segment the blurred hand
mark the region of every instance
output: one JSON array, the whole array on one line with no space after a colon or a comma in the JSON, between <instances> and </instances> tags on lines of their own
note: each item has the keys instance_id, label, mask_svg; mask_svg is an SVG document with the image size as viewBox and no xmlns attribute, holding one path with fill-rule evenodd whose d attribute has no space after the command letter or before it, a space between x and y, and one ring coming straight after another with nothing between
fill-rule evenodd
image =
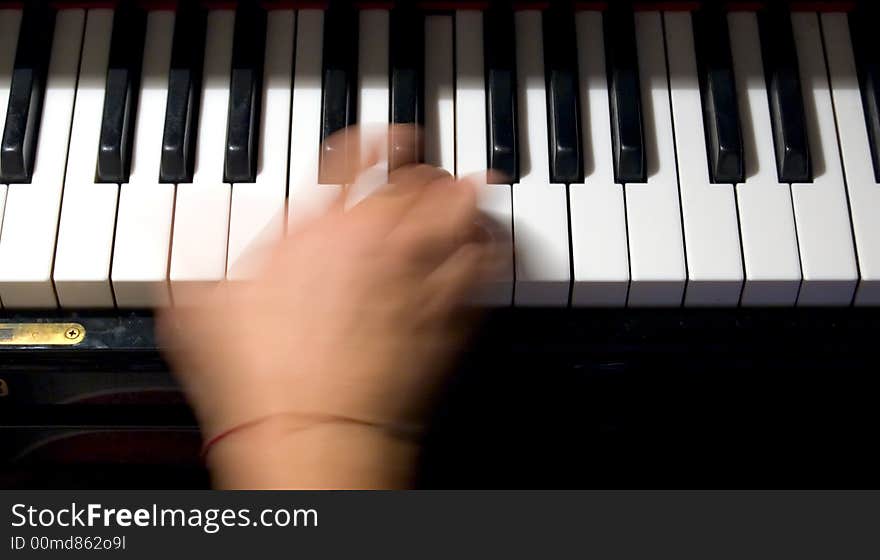
<instances>
[{"instance_id":1,"label":"blurred hand","mask_svg":"<svg viewBox=\"0 0 880 560\"><path fill-rule=\"evenodd\" d=\"M161 313L161 332L171 350L170 359L195 409L207 439L233 427L275 414L301 415L304 420L324 415L389 426L419 424L430 392L469 330L463 300L481 277L491 274L501 263L505 252L487 239L475 225L478 217L474 180L456 180L443 171L426 165L406 165L391 172L389 183L347 211L343 194L326 213L301 225L277 246L255 279L198 293L193 306L174 308ZM366 139L351 130L330 140L329 161L341 183L355 184L360 174L384 156L388 131ZM394 134L415 133L410 129L395 129Z\"/></svg>"}]
</instances>

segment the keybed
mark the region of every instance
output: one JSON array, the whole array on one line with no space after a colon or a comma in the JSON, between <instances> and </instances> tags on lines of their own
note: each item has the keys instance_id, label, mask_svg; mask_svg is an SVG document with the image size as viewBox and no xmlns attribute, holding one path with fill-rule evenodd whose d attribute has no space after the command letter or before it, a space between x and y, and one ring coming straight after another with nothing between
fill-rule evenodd
<instances>
[{"instance_id":1,"label":"keybed","mask_svg":"<svg viewBox=\"0 0 880 560\"><path fill-rule=\"evenodd\" d=\"M771 10L723 12L715 6L687 11L577 10L491 3L487 10L425 11L411 6L333 3L329 10L276 7L245 0L233 6L148 11L131 1L109 8L66 9L0 8L0 304L5 308L137 308L188 303L190 287L253 277L267 247L340 196L343 184L323 169L321 139L349 125L413 124L424 128L419 143L393 137L389 151L347 191L349 207L370 196L404 155L484 184L481 172L494 167L503 183L477 186L485 228L512 250L511 268L473 294L475 303L505 306L839 306L880 304L880 250L876 40L865 32L879 11L865 7L852 14Z\"/></svg>"}]
</instances>

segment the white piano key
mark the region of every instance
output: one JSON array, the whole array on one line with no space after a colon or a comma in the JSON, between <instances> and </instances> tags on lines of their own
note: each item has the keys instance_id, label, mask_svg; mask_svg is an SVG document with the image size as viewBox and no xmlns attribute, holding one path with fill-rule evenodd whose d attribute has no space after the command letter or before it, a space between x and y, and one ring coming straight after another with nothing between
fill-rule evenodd
<instances>
[{"instance_id":1,"label":"white piano key","mask_svg":"<svg viewBox=\"0 0 880 560\"><path fill-rule=\"evenodd\" d=\"M232 188L227 276L230 281L251 278L261 265L266 248L279 240L284 232L288 158L288 139L291 125L290 114L291 78L296 20L295 12L291 10L272 10L267 13L266 39L258 163L256 184L234 184Z\"/></svg>"},{"instance_id":2,"label":"white piano key","mask_svg":"<svg viewBox=\"0 0 880 560\"><path fill-rule=\"evenodd\" d=\"M27 308L55 308L57 304L52 278L56 238L73 112L85 14L83 9L59 10L56 19L45 93L36 160L31 184L13 185L7 195L5 215L0 242L0 297L6 307Z\"/></svg>"},{"instance_id":3,"label":"white piano key","mask_svg":"<svg viewBox=\"0 0 880 560\"><path fill-rule=\"evenodd\" d=\"M539 10L522 10L515 13L518 119L520 174L520 183L544 185L550 183L546 89L542 31L542 16Z\"/></svg>"},{"instance_id":4,"label":"white piano key","mask_svg":"<svg viewBox=\"0 0 880 560\"><path fill-rule=\"evenodd\" d=\"M880 305L880 186L875 182L872 159L847 18L846 14L826 13L821 16L831 84L831 90L844 169L859 268L861 278L855 297L855 305Z\"/></svg>"},{"instance_id":5,"label":"white piano key","mask_svg":"<svg viewBox=\"0 0 880 560\"><path fill-rule=\"evenodd\" d=\"M363 125L376 124L388 125L389 114L389 44L390 22L389 11L382 9L363 9L359 14L358 107L358 123Z\"/></svg>"},{"instance_id":6,"label":"white piano key","mask_svg":"<svg viewBox=\"0 0 880 560\"><path fill-rule=\"evenodd\" d=\"M2 231L3 220L5 208L6 199L7 195L7 185L3 184L0 184L0 231ZM0 307L2 307L2 299L0 299Z\"/></svg>"},{"instance_id":7,"label":"white piano key","mask_svg":"<svg viewBox=\"0 0 880 560\"><path fill-rule=\"evenodd\" d=\"M170 273L172 294L175 305L189 304L189 287L212 285L225 278L231 189L224 181L224 158L235 12L231 10L216 9L208 12L200 115L193 183L178 185L175 206Z\"/></svg>"},{"instance_id":8,"label":"white piano key","mask_svg":"<svg viewBox=\"0 0 880 560\"><path fill-rule=\"evenodd\" d=\"M0 9L0 138L4 129L9 96L18 35L22 12L18 9ZM6 184L0 184L0 231L2 231L3 216L7 192ZM0 296L0 307L2 307L2 296Z\"/></svg>"},{"instance_id":9,"label":"white piano key","mask_svg":"<svg viewBox=\"0 0 880 560\"><path fill-rule=\"evenodd\" d=\"M792 206L790 185L778 182L772 131L756 13L751 12L733 12L727 15L742 131L745 169L745 182L736 186L744 264L746 277L741 299L742 306L793 306L797 298L801 280L800 260Z\"/></svg>"},{"instance_id":10,"label":"white piano key","mask_svg":"<svg viewBox=\"0 0 880 560\"><path fill-rule=\"evenodd\" d=\"M569 185L569 197L573 267L572 306L591 306L623 307L626 302L629 279L629 267L623 186L614 182L610 117L603 33L602 13L597 11L581 11L576 14L581 118L585 176L585 183Z\"/></svg>"},{"instance_id":11,"label":"white piano key","mask_svg":"<svg viewBox=\"0 0 880 560\"><path fill-rule=\"evenodd\" d=\"M481 214L481 225L489 234L496 243L506 248L511 252L509 261L504 269L497 272L496 276L480 284L471 299L471 303L476 305L497 307L511 305L514 289L513 229L511 186L506 184L478 184L477 189L477 206Z\"/></svg>"},{"instance_id":12,"label":"white piano key","mask_svg":"<svg viewBox=\"0 0 880 560\"><path fill-rule=\"evenodd\" d=\"M153 11L148 14L139 98L135 127L129 183L121 185L111 277L118 307L132 308L169 305L170 299L167 275L175 191L175 185L159 183L159 174L170 66L175 20L174 12L167 11Z\"/></svg>"},{"instance_id":13,"label":"white piano key","mask_svg":"<svg viewBox=\"0 0 880 560\"><path fill-rule=\"evenodd\" d=\"M458 176L465 176L486 171L487 164L486 99L483 52L483 13L476 10L458 10L455 16L455 70L456 74L455 87L455 148L456 172Z\"/></svg>"},{"instance_id":14,"label":"white piano key","mask_svg":"<svg viewBox=\"0 0 880 560\"><path fill-rule=\"evenodd\" d=\"M451 174L455 174L455 116L453 60L454 52L452 16L427 15L425 19L425 57L424 70L425 82L424 91L425 107L424 140L425 162L444 169Z\"/></svg>"},{"instance_id":15,"label":"white piano key","mask_svg":"<svg viewBox=\"0 0 880 560\"><path fill-rule=\"evenodd\" d=\"M2 232L3 216L4 216L5 206L7 194L7 185L3 184L0 184L0 232ZM2 299L0 299L0 308L2 308Z\"/></svg>"},{"instance_id":16,"label":"white piano key","mask_svg":"<svg viewBox=\"0 0 880 560\"><path fill-rule=\"evenodd\" d=\"M567 199L565 185L548 184L544 185L514 185L512 189L514 226L515 276L514 303L518 306L565 306L568 301L570 285L569 256L569 238L567 214Z\"/></svg>"},{"instance_id":17,"label":"white piano key","mask_svg":"<svg viewBox=\"0 0 880 560\"><path fill-rule=\"evenodd\" d=\"M389 84L389 50L390 14L388 9L362 9L359 14L359 22L357 120L358 125L369 129L378 126L388 127L389 122L390 89ZM354 184L350 185L346 195L346 207L353 206L387 182L388 173L387 152L378 164L365 171Z\"/></svg>"},{"instance_id":18,"label":"white piano key","mask_svg":"<svg viewBox=\"0 0 880 560\"><path fill-rule=\"evenodd\" d=\"M110 281L110 271L119 186L114 183L96 183L95 178L113 19L113 11L106 9L90 9L87 13L71 134L74 140L70 143L58 231L53 278L59 303L63 307L110 308L115 305Z\"/></svg>"},{"instance_id":19,"label":"white piano key","mask_svg":"<svg viewBox=\"0 0 880 560\"><path fill-rule=\"evenodd\" d=\"M800 250L803 280L798 300L799 306L820 305L847 305L851 303L858 278L845 186L838 149L837 134L823 51L821 34L817 13L795 13L791 17L797 51L814 179L812 183L792 185L793 204Z\"/></svg>"},{"instance_id":20,"label":"white piano key","mask_svg":"<svg viewBox=\"0 0 880 560\"><path fill-rule=\"evenodd\" d=\"M646 184L625 184L625 198L631 271L631 283L628 298L628 306L677 306L681 304L686 278L686 270L672 125L670 110L661 16L657 11L636 12L635 22L640 82L642 93L643 120L648 173Z\"/></svg>"},{"instance_id":21,"label":"white piano key","mask_svg":"<svg viewBox=\"0 0 880 560\"><path fill-rule=\"evenodd\" d=\"M541 12L536 10L517 11L515 16L518 101L519 148L521 171L519 184L513 186L515 273L514 303L519 306L544 305L564 306L568 304L570 281L570 267L567 190L565 185L550 184L549 169L548 134Z\"/></svg>"},{"instance_id":22,"label":"white piano key","mask_svg":"<svg viewBox=\"0 0 880 560\"><path fill-rule=\"evenodd\" d=\"M320 185L318 181L320 140L321 134L322 58L324 21L323 10L299 10L297 17L297 27L290 125L289 187L288 204L288 230L292 229L305 220L320 213L340 194L341 187L331 185Z\"/></svg>"},{"instance_id":23,"label":"white piano key","mask_svg":"<svg viewBox=\"0 0 880 560\"><path fill-rule=\"evenodd\" d=\"M459 178L472 175L484 177L487 162L486 157L487 136L486 127L486 97L483 54L483 21L482 12L474 10L458 10L455 16L455 57L454 142L456 171ZM513 249L512 230L512 198L510 185L490 185L478 184L478 207L487 222L486 226L499 242ZM496 278L478 287L472 301L476 305L504 306L512 304L514 275L513 254L506 269L499 272Z\"/></svg>"},{"instance_id":24,"label":"white piano key","mask_svg":"<svg viewBox=\"0 0 880 560\"><path fill-rule=\"evenodd\" d=\"M670 81L669 86L677 152L678 172L688 276L685 294L685 306L738 306L743 283L743 269L736 204L733 185L711 184L706 149L700 149L706 142L703 123L702 105L691 16L690 12L665 12L664 23Z\"/></svg>"}]
</instances>

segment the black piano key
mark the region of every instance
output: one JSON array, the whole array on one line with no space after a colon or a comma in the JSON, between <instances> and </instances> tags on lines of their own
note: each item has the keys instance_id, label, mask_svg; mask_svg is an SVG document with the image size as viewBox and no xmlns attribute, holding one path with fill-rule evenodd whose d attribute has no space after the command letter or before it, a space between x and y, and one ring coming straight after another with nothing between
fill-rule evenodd
<instances>
[{"instance_id":1,"label":"black piano key","mask_svg":"<svg viewBox=\"0 0 880 560\"><path fill-rule=\"evenodd\" d=\"M519 181L519 162L517 142L517 114L515 28L513 13L510 7L502 1L492 5L484 16L484 49L486 80L488 161L489 167L504 174L512 184Z\"/></svg>"},{"instance_id":2,"label":"black piano key","mask_svg":"<svg viewBox=\"0 0 880 560\"><path fill-rule=\"evenodd\" d=\"M240 3L236 12L233 45L226 146L225 153L225 181L230 183L254 182L256 178L257 157L262 90L262 78L265 46L266 18L265 10L254 0L246 0Z\"/></svg>"},{"instance_id":3,"label":"black piano key","mask_svg":"<svg viewBox=\"0 0 880 560\"><path fill-rule=\"evenodd\" d=\"M545 65L550 159L550 171L551 181L555 183L578 183L583 181L583 171L580 130L577 49L574 22L574 14L569 10L559 7L552 7L543 13L544 59Z\"/></svg>"},{"instance_id":4,"label":"black piano key","mask_svg":"<svg viewBox=\"0 0 880 560\"><path fill-rule=\"evenodd\" d=\"M811 163L804 107L799 74L798 61L789 12L783 8L775 6L759 14L759 26L762 52L777 162L778 179L784 183L812 182Z\"/></svg>"},{"instance_id":5,"label":"black piano key","mask_svg":"<svg viewBox=\"0 0 880 560\"><path fill-rule=\"evenodd\" d=\"M604 15L604 32L609 90L609 96L615 181L619 183L640 183L646 181L646 157L643 128L643 119L637 50L633 12L625 8L612 6Z\"/></svg>"},{"instance_id":6,"label":"black piano key","mask_svg":"<svg viewBox=\"0 0 880 560\"><path fill-rule=\"evenodd\" d=\"M122 183L128 180L130 158L143 54L146 14L133 2L125 2L118 5L114 15L106 83L96 174L96 182Z\"/></svg>"},{"instance_id":7,"label":"black piano key","mask_svg":"<svg viewBox=\"0 0 880 560\"><path fill-rule=\"evenodd\" d=\"M170 67L159 181L165 183L192 183L195 155L195 142L197 135L200 94L205 43L206 13L195 1L180 3L176 18Z\"/></svg>"},{"instance_id":8,"label":"black piano key","mask_svg":"<svg viewBox=\"0 0 880 560\"><path fill-rule=\"evenodd\" d=\"M713 183L741 183L744 179L744 160L741 129L726 14L714 5L707 5L705 9L695 12L693 22L694 34L700 84L709 167L710 178Z\"/></svg>"},{"instance_id":9,"label":"black piano key","mask_svg":"<svg viewBox=\"0 0 880 560\"><path fill-rule=\"evenodd\" d=\"M340 182L340 177L334 175L342 170L329 168L325 163L332 150L345 145L341 142L335 146L323 142L336 132L354 124L356 120L358 21L357 13L347 2L339 1L331 4L325 14L323 48L323 69L321 142L319 182L332 184Z\"/></svg>"},{"instance_id":10,"label":"black piano key","mask_svg":"<svg viewBox=\"0 0 880 560\"><path fill-rule=\"evenodd\" d=\"M420 126L424 124L424 18L421 13L410 7L400 7L391 10L390 29L390 118L392 124L411 124ZM414 161L423 161L423 155L419 140L422 135L410 134L396 135L392 133L390 140L389 164L391 169L399 167L408 158L414 158Z\"/></svg>"},{"instance_id":11,"label":"black piano key","mask_svg":"<svg viewBox=\"0 0 880 560\"><path fill-rule=\"evenodd\" d=\"M865 3L862 8L850 14L849 20L854 53L858 69L860 88L862 96L863 106L874 168L875 180L880 184L880 35L878 35L878 26L880 26L880 9Z\"/></svg>"},{"instance_id":12,"label":"black piano key","mask_svg":"<svg viewBox=\"0 0 880 560\"><path fill-rule=\"evenodd\" d=\"M43 100L54 29L55 13L47 4L40 2L26 4L22 18L10 88L7 117L3 129L2 143L0 143L0 183L30 183L33 171L35 151L41 120Z\"/></svg>"}]
</instances>

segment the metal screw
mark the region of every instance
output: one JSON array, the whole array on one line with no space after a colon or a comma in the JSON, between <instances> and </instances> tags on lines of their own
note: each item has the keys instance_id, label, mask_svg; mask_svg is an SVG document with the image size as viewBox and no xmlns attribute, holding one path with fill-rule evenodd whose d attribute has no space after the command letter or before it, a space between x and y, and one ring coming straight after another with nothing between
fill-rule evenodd
<instances>
[{"instance_id":1,"label":"metal screw","mask_svg":"<svg viewBox=\"0 0 880 560\"><path fill-rule=\"evenodd\" d=\"M80 335L80 330L77 328L73 327L69 329L65 332L65 334L66 338L72 340L78 338Z\"/></svg>"}]
</instances>

